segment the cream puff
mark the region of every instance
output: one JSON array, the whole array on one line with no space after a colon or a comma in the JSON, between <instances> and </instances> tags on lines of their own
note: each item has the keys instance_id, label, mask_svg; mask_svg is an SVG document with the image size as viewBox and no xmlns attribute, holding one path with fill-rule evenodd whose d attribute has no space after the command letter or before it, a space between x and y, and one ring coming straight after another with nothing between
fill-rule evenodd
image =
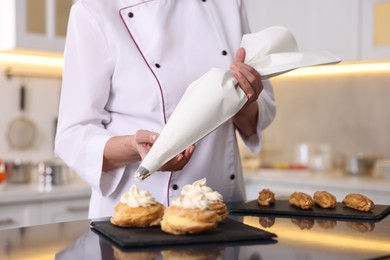
<instances>
[{"instance_id":1,"label":"cream puff","mask_svg":"<svg viewBox=\"0 0 390 260\"><path fill-rule=\"evenodd\" d=\"M314 202L311 196L305 193L301 192L295 192L291 194L289 202L293 205L302 209L310 209L314 204Z\"/></svg>"},{"instance_id":2,"label":"cream puff","mask_svg":"<svg viewBox=\"0 0 390 260\"><path fill-rule=\"evenodd\" d=\"M271 190L267 189L264 189L259 192L258 200L258 204L261 206L266 206L266 207L270 206L270 205L275 203L275 196L273 192Z\"/></svg>"},{"instance_id":3,"label":"cream puff","mask_svg":"<svg viewBox=\"0 0 390 260\"><path fill-rule=\"evenodd\" d=\"M182 195L185 195L189 193L194 189L199 191L203 193L208 201L209 203L209 209L210 209L216 212L219 217L219 222L223 221L227 218L228 214L228 210L226 205L223 201L223 196L218 192L207 186L206 185L206 178L203 178L197 181L196 181L191 185L185 185L183 188L181 192Z\"/></svg>"},{"instance_id":4,"label":"cream puff","mask_svg":"<svg viewBox=\"0 0 390 260\"><path fill-rule=\"evenodd\" d=\"M375 204L374 203L371 199L364 195L356 193L350 193L343 199L342 203L346 206L353 209L366 212L370 211L375 208Z\"/></svg>"},{"instance_id":5,"label":"cream puff","mask_svg":"<svg viewBox=\"0 0 390 260\"><path fill-rule=\"evenodd\" d=\"M161 203L157 202L150 192L144 190L140 190L133 184L128 192L124 193L121 197L120 202L115 206L114 213L110 220L112 224L123 227L142 227L155 226L159 225L161 220L164 213L164 207Z\"/></svg>"},{"instance_id":6,"label":"cream puff","mask_svg":"<svg viewBox=\"0 0 390 260\"><path fill-rule=\"evenodd\" d=\"M326 191L316 191L314 194L314 200L315 204L316 204L323 208L335 208L337 205L336 197L332 194Z\"/></svg>"},{"instance_id":7,"label":"cream puff","mask_svg":"<svg viewBox=\"0 0 390 260\"><path fill-rule=\"evenodd\" d=\"M187 193L181 195L172 202L174 203L165 210L161 224L161 229L165 232L176 235L194 234L203 232L214 229L218 225L220 218L216 212L210 209L210 204L203 192L193 189Z\"/></svg>"}]
</instances>

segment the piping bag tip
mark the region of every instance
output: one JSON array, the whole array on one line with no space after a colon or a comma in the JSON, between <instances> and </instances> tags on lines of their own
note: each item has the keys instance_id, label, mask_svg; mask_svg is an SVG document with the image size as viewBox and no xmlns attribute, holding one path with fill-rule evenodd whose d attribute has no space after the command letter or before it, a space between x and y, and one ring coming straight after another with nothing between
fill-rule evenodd
<instances>
[{"instance_id":1,"label":"piping bag tip","mask_svg":"<svg viewBox=\"0 0 390 260\"><path fill-rule=\"evenodd\" d=\"M150 171L145 168L141 166L140 166L135 173L135 180L139 182L142 181L148 177L152 174Z\"/></svg>"}]
</instances>

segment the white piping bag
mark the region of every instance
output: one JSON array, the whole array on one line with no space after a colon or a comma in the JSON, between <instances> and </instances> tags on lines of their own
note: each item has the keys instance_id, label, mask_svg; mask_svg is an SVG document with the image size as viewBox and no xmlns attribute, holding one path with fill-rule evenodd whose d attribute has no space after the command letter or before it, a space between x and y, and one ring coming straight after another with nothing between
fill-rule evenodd
<instances>
[{"instance_id":1,"label":"white piping bag","mask_svg":"<svg viewBox=\"0 0 390 260\"><path fill-rule=\"evenodd\" d=\"M230 69L213 68L200 78L190 84L159 136L141 163L134 177L139 181L143 180L159 169L163 165L191 145L194 144L236 114L244 105L247 101L246 95L238 85L233 73ZM340 59L327 51L299 52L295 38L287 28L275 26L256 33L243 35L241 45L246 51L246 63L254 67L261 75L265 79L282 74L301 67L339 63Z\"/></svg>"}]
</instances>

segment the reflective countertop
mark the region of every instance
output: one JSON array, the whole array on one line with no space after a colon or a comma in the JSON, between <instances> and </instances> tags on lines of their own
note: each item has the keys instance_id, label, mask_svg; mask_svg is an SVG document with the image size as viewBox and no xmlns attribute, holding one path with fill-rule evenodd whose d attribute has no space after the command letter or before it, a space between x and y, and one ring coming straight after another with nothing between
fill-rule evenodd
<instances>
[{"instance_id":1,"label":"reflective countertop","mask_svg":"<svg viewBox=\"0 0 390 260\"><path fill-rule=\"evenodd\" d=\"M365 222L339 221L310 218L284 218L268 216L232 216L237 220L241 220L246 224L277 234L277 238L271 243L261 241L257 244L246 245L245 243L235 244L209 244L205 245L156 248L133 249L122 251L114 246L109 240L98 235L90 229L90 220L86 220L4 230L0 231L0 259L246 259L250 260L265 259L314 259L318 260L325 259L390 259L390 216L376 222Z\"/></svg>"}]
</instances>

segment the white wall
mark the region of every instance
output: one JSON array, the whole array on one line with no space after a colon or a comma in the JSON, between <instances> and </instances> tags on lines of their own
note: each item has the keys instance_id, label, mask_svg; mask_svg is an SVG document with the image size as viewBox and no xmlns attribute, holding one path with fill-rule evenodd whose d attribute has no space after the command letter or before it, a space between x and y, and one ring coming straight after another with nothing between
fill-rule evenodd
<instances>
[{"instance_id":1,"label":"white wall","mask_svg":"<svg viewBox=\"0 0 390 260\"><path fill-rule=\"evenodd\" d=\"M53 149L54 131L55 128L54 121L57 118L60 90L61 79L55 79L27 78L14 77L9 79L4 74L5 69L4 65L0 64L0 159L12 159L19 158L23 160L37 161L50 159L54 157ZM34 122L38 130L38 134L33 147L25 150L20 150L10 147L6 137L8 128L11 121L15 119L22 114L19 108L19 92L21 84L24 84L26 88L26 105L24 115Z\"/></svg>"},{"instance_id":2,"label":"white wall","mask_svg":"<svg viewBox=\"0 0 390 260\"><path fill-rule=\"evenodd\" d=\"M375 155L381 157L390 158L390 73L377 73L345 74L341 76L334 75L311 77L278 77L272 80L274 86L277 109L276 119L264 133L264 151L262 152L263 160L268 163L289 162L293 161L294 146L301 142L312 142L327 143L331 145L333 155L362 153Z\"/></svg>"}]
</instances>

